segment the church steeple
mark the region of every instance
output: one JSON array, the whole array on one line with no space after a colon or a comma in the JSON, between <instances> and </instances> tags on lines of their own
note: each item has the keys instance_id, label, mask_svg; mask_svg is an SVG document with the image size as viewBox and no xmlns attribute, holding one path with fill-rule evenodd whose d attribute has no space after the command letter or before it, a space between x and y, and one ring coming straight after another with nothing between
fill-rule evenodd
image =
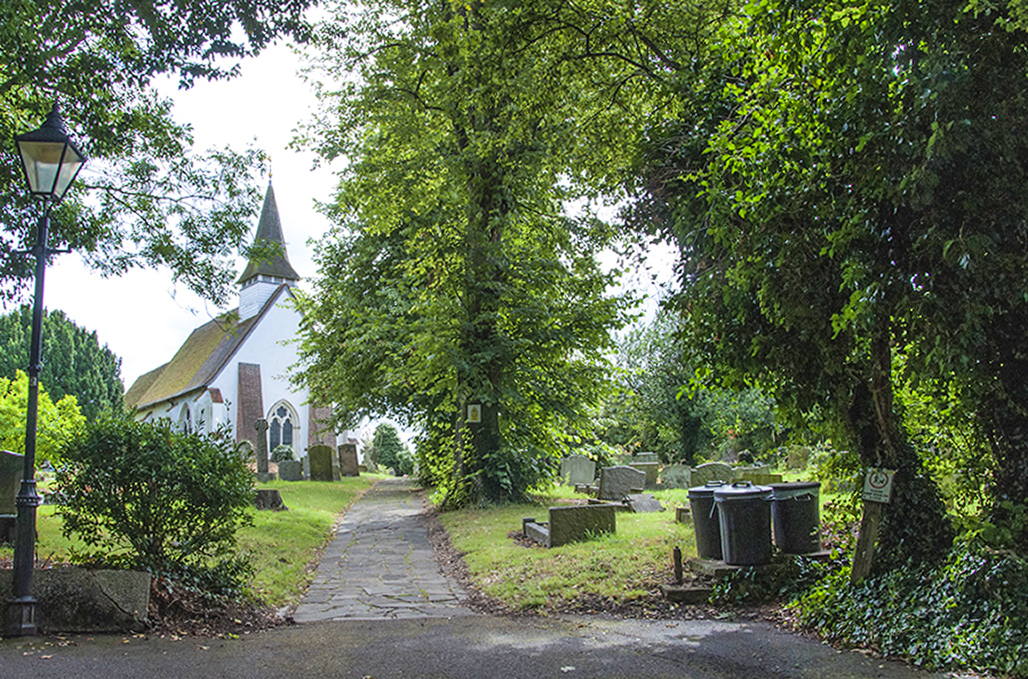
<instances>
[{"instance_id":1,"label":"church steeple","mask_svg":"<svg viewBox=\"0 0 1028 679\"><path fill-rule=\"evenodd\" d=\"M272 185L270 181L266 193L255 237L254 244L273 248L277 251L270 256L255 256L250 259L238 282L241 286L239 314L240 320L244 320L258 313L270 296L283 284L291 285L300 280L300 276L289 262L280 218Z\"/></svg>"}]
</instances>

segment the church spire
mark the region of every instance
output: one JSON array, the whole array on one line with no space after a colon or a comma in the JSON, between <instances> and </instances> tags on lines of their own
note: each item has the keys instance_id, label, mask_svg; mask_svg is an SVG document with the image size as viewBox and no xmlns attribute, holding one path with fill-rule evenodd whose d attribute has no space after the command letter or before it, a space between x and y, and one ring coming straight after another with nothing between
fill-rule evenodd
<instances>
[{"instance_id":1,"label":"church spire","mask_svg":"<svg viewBox=\"0 0 1028 679\"><path fill-rule=\"evenodd\" d=\"M239 284L244 288L251 284L259 275L277 279L279 283L299 281L300 277L289 262L282 227L272 185L270 179L254 241L254 245L264 245L276 248L279 251L269 257L257 255L251 258L239 280Z\"/></svg>"},{"instance_id":2,"label":"church spire","mask_svg":"<svg viewBox=\"0 0 1028 679\"><path fill-rule=\"evenodd\" d=\"M300 280L300 276L289 262L281 223L272 185L270 179L254 241L255 245L266 251L269 247L275 249L273 254L255 255L250 259L239 281L240 287L239 319L243 321L256 315L263 307L269 298L283 285L290 285Z\"/></svg>"}]
</instances>

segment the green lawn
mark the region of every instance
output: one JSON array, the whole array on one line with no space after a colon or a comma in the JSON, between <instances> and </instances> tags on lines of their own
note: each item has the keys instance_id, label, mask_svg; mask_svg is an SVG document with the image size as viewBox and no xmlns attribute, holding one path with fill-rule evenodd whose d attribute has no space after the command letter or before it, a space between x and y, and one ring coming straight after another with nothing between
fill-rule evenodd
<instances>
[{"instance_id":1,"label":"green lawn","mask_svg":"<svg viewBox=\"0 0 1028 679\"><path fill-rule=\"evenodd\" d=\"M647 597L658 592L659 585L672 581L672 548L680 546L685 558L696 553L692 526L675 522L674 506L682 504L678 490L656 493L668 511L647 514L617 513L617 533L580 543L549 549L523 546L507 534L512 531L520 532L522 517L532 517L546 522L547 508L569 497L585 498L572 492L565 486L537 495L538 503L485 509L468 509L444 513L440 517L456 549L463 553L471 576L481 590L515 608L530 609L560 608L566 605L601 597L620 603Z\"/></svg>"},{"instance_id":2,"label":"green lawn","mask_svg":"<svg viewBox=\"0 0 1028 679\"><path fill-rule=\"evenodd\" d=\"M295 600L306 588L313 576L310 566L322 546L327 542L332 528L341 514L382 476L362 475L337 482L271 482L258 487L278 489L289 512L253 511L254 525L241 529L237 536L240 550L251 555L256 569L252 590L268 604L277 607ZM82 544L61 536L61 518L55 514L55 507L47 505L39 508L37 515L37 553L40 559L56 562L66 562L73 548ZM13 552L9 545L0 548L0 558L11 557Z\"/></svg>"}]
</instances>

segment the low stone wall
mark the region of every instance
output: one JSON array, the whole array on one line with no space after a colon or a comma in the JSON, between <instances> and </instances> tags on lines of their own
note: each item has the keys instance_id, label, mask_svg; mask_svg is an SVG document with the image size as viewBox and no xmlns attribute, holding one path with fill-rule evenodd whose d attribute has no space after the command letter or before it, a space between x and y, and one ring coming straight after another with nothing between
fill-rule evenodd
<instances>
[{"instance_id":1,"label":"low stone wall","mask_svg":"<svg viewBox=\"0 0 1028 679\"><path fill-rule=\"evenodd\" d=\"M145 625L149 603L150 575L142 572L115 570L91 570L74 567L35 570L33 577L33 592L37 600L36 621L40 630L45 633L68 632L109 632L141 630ZM7 621L9 617L8 598L12 589L12 570L0 568L0 620Z\"/></svg>"}]
</instances>

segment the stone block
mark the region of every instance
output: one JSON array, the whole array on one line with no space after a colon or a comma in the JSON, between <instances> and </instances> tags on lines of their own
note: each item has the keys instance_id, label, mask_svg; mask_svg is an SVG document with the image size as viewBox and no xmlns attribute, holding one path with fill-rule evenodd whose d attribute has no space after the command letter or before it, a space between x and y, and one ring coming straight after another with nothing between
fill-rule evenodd
<instances>
[{"instance_id":1,"label":"stone block","mask_svg":"<svg viewBox=\"0 0 1028 679\"><path fill-rule=\"evenodd\" d=\"M625 498L625 502L631 511L635 513L648 513L665 511L663 505L651 494L630 494Z\"/></svg>"},{"instance_id":2,"label":"stone block","mask_svg":"<svg viewBox=\"0 0 1028 679\"><path fill-rule=\"evenodd\" d=\"M645 489L646 473L629 466L615 466L601 469L598 496L599 500L620 502L628 494L641 492Z\"/></svg>"},{"instance_id":3,"label":"stone block","mask_svg":"<svg viewBox=\"0 0 1028 679\"><path fill-rule=\"evenodd\" d=\"M50 569L37 569L33 575L33 589L37 600L36 621L43 633L78 633L138 631L144 628L149 604L150 574L142 572L117 570L91 570L73 567L63 567ZM3 568L0 572L0 592L10 592L12 585L12 570ZM7 596L0 598L0 620L9 620Z\"/></svg>"},{"instance_id":4,"label":"stone block","mask_svg":"<svg viewBox=\"0 0 1028 679\"><path fill-rule=\"evenodd\" d=\"M616 532L616 517L614 505L599 505L553 507L549 508L549 520L550 546L555 547L574 542L583 541L597 535Z\"/></svg>"},{"instance_id":5,"label":"stone block","mask_svg":"<svg viewBox=\"0 0 1028 679\"><path fill-rule=\"evenodd\" d=\"M591 484L595 480L596 468L595 461L581 455L571 455L563 459L561 465L561 478L566 485Z\"/></svg>"}]
</instances>

